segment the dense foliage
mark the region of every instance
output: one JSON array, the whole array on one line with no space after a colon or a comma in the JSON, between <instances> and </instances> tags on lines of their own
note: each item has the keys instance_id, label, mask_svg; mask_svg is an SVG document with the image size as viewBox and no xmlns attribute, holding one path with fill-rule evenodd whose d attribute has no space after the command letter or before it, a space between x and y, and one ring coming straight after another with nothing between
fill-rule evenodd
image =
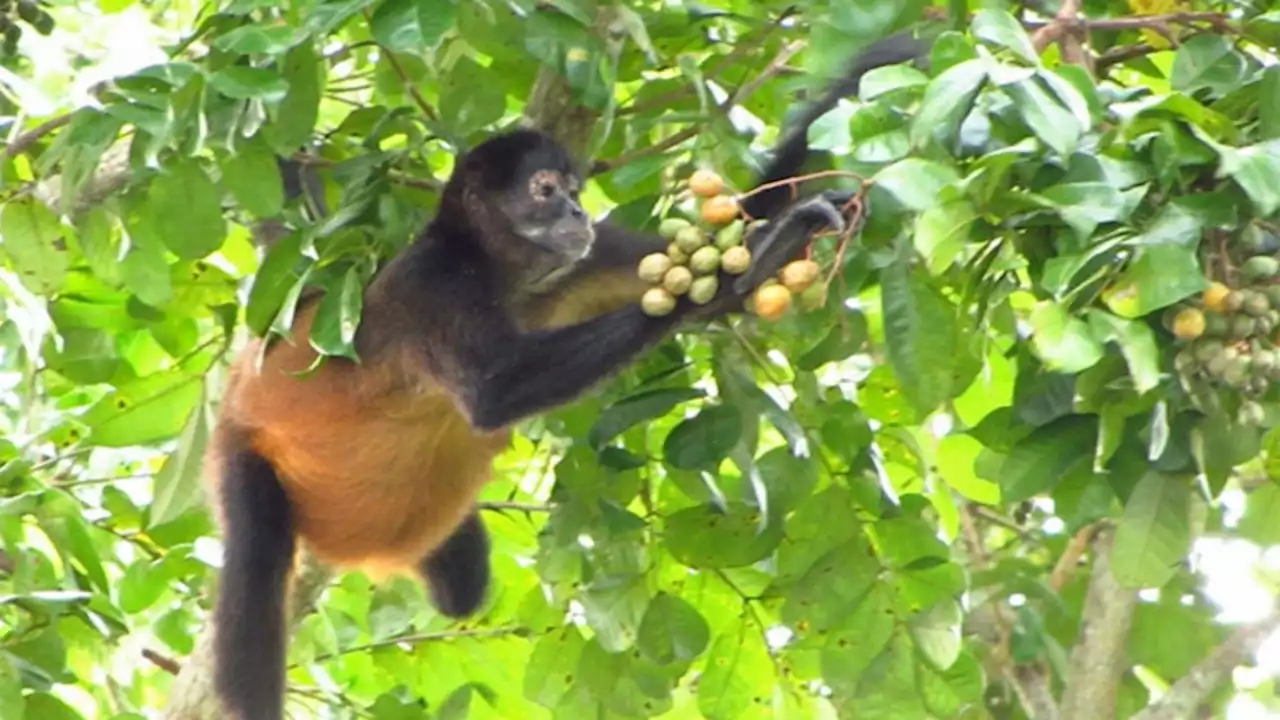
<instances>
[{"instance_id":1,"label":"dense foliage","mask_svg":"<svg viewBox=\"0 0 1280 720\"><path fill-rule=\"evenodd\" d=\"M1044 2L1029 10L1011 3L709 0L700 3L494 0L226 0L208 5L159 4L153 22L181 25L169 59L94 87L95 104L35 117L8 91L0 232L0 720L156 717L190 661L215 588L218 539L201 491L200 462L229 357L247 333L283 332L305 288L326 291L311 343L328 355L351 355L363 284L428 219L455 152L525 117L563 136L593 169L587 209L633 227L655 229L693 168L711 166L744 191L802 92L818 92L860 46L919 22L936 38L925 64L880 68L809 133L831 174L800 189L865 180L862 224L846 247L818 238L814 257L834 274L824 304L771 322L751 315L679 334L586 399L522 426L486 494L485 520L496 537L494 597L481 616L455 626L432 612L414 581L338 575L299 622L291 645L290 705L296 717L1045 718L1061 703L1063 717L1130 717L1162 695L1218 717L1235 694L1229 670L1250 663L1274 616L1216 667L1210 653L1228 637L1192 549L1199 538L1229 538L1266 547L1280 540L1279 284L1280 220L1280 4L1263 0L1211 3ZM96 18L144 11L126 0L53 3L28 22L24 0L0 5L23 36L4 60L13 78L39 76L40 38L88 36ZM285 197L275 156L297 157L322 182L323 203ZM1280 708L1269 682L1252 683L1253 702ZM1187 696L1168 687L1188 673L1209 683ZM89 47L71 67L99 62Z\"/></svg>"}]
</instances>

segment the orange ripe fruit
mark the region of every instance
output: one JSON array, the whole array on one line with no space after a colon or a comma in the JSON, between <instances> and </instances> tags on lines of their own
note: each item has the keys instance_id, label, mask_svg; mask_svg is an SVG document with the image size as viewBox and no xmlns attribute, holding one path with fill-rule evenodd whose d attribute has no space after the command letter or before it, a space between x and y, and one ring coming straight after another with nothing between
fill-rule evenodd
<instances>
[{"instance_id":1,"label":"orange ripe fruit","mask_svg":"<svg viewBox=\"0 0 1280 720\"><path fill-rule=\"evenodd\" d=\"M717 195L708 199L702 204L700 213L703 220L714 225L724 225L737 218L740 210L739 204L734 197L726 195Z\"/></svg>"},{"instance_id":2,"label":"orange ripe fruit","mask_svg":"<svg viewBox=\"0 0 1280 720\"><path fill-rule=\"evenodd\" d=\"M791 303L792 294L785 286L778 284L772 284L758 288L754 294L753 301L754 312L759 316L768 320L775 320L781 317L789 307Z\"/></svg>"},{"instance_id":3,"label":"orange ripe fruit","mask_svg":"<svg viewBox=\"0 0 1280 720\"><path fill-rule=\"evenodd\" d=\"M811 260L798 260L789 263L781 269L779 276L780 281L793 293L802 293L812 285L818 278L820 271L819 265Z\"/></svg>"},{"instance_id":4,"label":"orange ripe fruit","mask_svg":"<svg viewBox=\"0 0 1280 720\"><path fill-rule=\"evenodd\" d=\"M691 191L698 196L709 198L718 195L724 187L723 179L715 172L707 169L699 169L691 175L688 182Z\"/></svg>"},{"instance_id":5,"label":"orange ripe fruit","mask_svg":"<svg viewBox=\"0 0 1280 720\"><path fill-rule=\"evenodd\" d=\"M1202 300L1205 307L1211 311L1221 314L1226 313L1226 300L1231 290L1225 285L1219 282L1214 282L1202 292Z\"/></svg>"}]
</instances>

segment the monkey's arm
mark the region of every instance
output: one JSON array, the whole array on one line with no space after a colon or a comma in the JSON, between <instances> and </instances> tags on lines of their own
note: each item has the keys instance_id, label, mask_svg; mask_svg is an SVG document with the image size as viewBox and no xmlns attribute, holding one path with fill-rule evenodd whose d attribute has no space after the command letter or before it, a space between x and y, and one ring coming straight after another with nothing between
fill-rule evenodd
<instances>
[{"instance_id":1,"label":"monkey's arm","mask_svg":"<svg viewBox=\"0 0 1280 720\"><path fill-rule=\"evenodd\" d=\"M746 241L757 252L751 269L733 283L725 282L714 300L702 308L681 297L674 313L656 318L645 315L638 304L632 304L586 321L559 328L522 333L515 330L497 313L484 313L468 321L469 328L446 343L457 355L449 365L467 369L454 381L461 386L455 388L476 428L496 429L568 401L622 367L673 330L683 319L714 317L741 306L742 299L762 280L772 275L807 242L813 232L827 226L843 228L843 220L835 204L849 194L832 192L796 202L771 223L753 233Z\"/></svg>"}]
</instances>

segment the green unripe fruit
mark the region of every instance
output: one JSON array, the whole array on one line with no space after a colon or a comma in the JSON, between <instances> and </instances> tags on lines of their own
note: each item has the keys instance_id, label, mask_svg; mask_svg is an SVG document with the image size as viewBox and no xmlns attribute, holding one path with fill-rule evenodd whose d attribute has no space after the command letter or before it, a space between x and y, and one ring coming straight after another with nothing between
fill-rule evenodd
<instances>
[{"instance_id":1,"label":"green unripe fruit","mask_svg":"<svg viewBox=\"0 0 1280 720\"><path fill-rule=\"evenodd\" d=\"M1261 336L1265 336L1270 334L1275 329L1276 325L1270 313L1254 319L1254 334Z\"/></svg>"},{"instance_id":2,"label":"green unripe fruit","mask_svg":"<svg viewBox=\"0 0 1280 720\"><path fill-rule=\"evenodd\" d=\"M663 219L658 228L658 234L663 238L669 240L675 239L679 232L685 228L692 226L692 223L684 219L676 217L672 217Z\"/></svg>"},{"instance_id":3,"label":"green unripe fruit","mask_svg":"<svg viewBox=\"0 0 1280 720\"><path fill-rule=\"evenodd\" d=\"M717 293L719 288L717 276L712 275L696 278L693 282L689 291L689 297L692 302L698 305L705 305L713 300Z\"/></svg>"},{"instance_id":4,"label":"green unripe fruit","mask_svg":"<svg viewBox=\"0 0 1280 720\"><path fill-rule=\"evenodd\" d=\"M697 274L702 275L712 274L719 268L721 259L721 254L719 250L712 246L705 246L700 248L691 256L690 265L691 269Z\"/></svg>"},{"instance_id":5,"label":"green unripe fruit","mask_svg":"<svg viewBox=\"0 0 1280 720\"><path fill-rule=\"evenodd\" d=\"M689 268L677 265L669 269L663 278L663 287L672 294L677 296L685 294L689 290L693 280L693 275Z\"/></svg>"},{"instance_id":6,"label":"green unripe fruit","mask_svg":"<svg viewBox=\"0 0 1280 720\"><path fill-rule=\"evenodd\" d=\"M1231 291L1226 297L1223 304L1225 312L1230 313L1234 313L1240 310L1244 301L1244 297L1240 291Z\"/></svg>"},{"instance_id":7,"label":"green unripe fruit","mask_svg":"<svg viewBox=\"0 0 1280 720\"><path fill-rule=\"evenodd\" d=\"M660 317L670 314L675 308L677 302L675 297L666 290L660 287L654 287L645 292L641 300L642 309L646 315L653 317Z\"/></svg>"},{"instance_id":8,"label":"green unripe fruit","mask_svg":"<svg viewBox=\"0 0 1280 720\"><path fill-rule=\"evenodd\" d=\"M1213 339L1201 339L1196 344L1193 349L1195 359L1201 363L1208 363L1212 358L1221 354L1225 348L1221 341Z\"/></svg>"},{"instance_id":9,"label":"green unripe fruit","mask_svg":"<svg viewBox=\"0 0 1280 720\"><path fill-rule=\"evenodd\" d=\"M1243 311L1248 314L1255 317L1259 317L1267 313L1271 310L1271 306L1265 294L1257 291L1249 291L1245 295L1242 307Z\"/></svg>"},{"instance_id":10,"label":"green unripe fruit","mask_svg":"<svg viewBox=\"0 0 1280 720\"><path fill-rule=\"evenodd\" d=\"M1232 338L1242 340L1247 338L1253 333L1255 326L1254 319L1246 315L1235 315L1231 320L1229 334Z\"/></svg>"},{"instance_id":11,"label":"green unripe fruit","mask_svg":"<svg viewBox=\"0 0 1280 720\"><path fill-rule=\"evenodd\" d=\"M638 265L637 275L644 281L655 284L660 283L667 272L673 265L671 258L661 253L653 253L644 257Z\"/></svg>"},{"instance_id":12,"label":"green unripe fruit","mask_svg":"<svg viewBox=\"0 0 1280 720\"><path fill-rule=\"evenodd\" d=\"M1212 313L1205 313L1205 328L1204 335L1211 337L1222 337L1226 336L1230 328L1230 321L1228 317Z\"/></svg>"},{"instance_id":13,"label":"green unripe fruit","mask_svg":"<svg viewBox=\"0 0 1280 720\"><path fill-rule=\"evenodd\" d=\"M676 235L675 242L682 251L691 255L706 244L704 232L699 228L691 225L691 226L684 228Z\"/></svg>"},{"instance_id":14,"label":"green unripe fruit","mask_svg":"<svg viewBox=\"0 0 1280 720\"><path fill-rule=\"evenodd\" d=\"M666 254L673 264L678 265L687 265L690 259L689 254L680 249L676 243L672 242L668 246Z\"/></svg>"},{"instance_id":15,"label":"green unripe fruit","mask_svg":"<svg viewBox=\"0 0 1280 720\"><path fill-rule=\"evenodd\" d=\"M1251 380L1249 373L1250 363L1247 358L1237 356L1229 360L1221 375L1224 382L1233 387L1238 388L1244 387Z\"/></svg>"},{"instance_id":16,"label":"green unripe fruit","mask_svg":"<svg viewBox=\"0 0 1280 720\"><path fill-rule=\"evenodd\" d=\"M746 225L740 218L726 226L716 233L714 245L718 248L723 250L740 245L744 235Z\"/></svg>"},{"instance_id":17,"label":"green unripe fruit","mask_svg":"<svg viewBox=\"0 0 1280 720\"><path fill-rule=\"evenodd\" d=\"M1273 307L1280 307L1280 284L1275 284L1273 285L1269 285L1262 290Z\"/></svg>"},{"instance_id":18,"label":"green unripe fruit","mask_svg":"<svg viewBox=\"0 0 1280 720\"><path fill-rule=\"evenodd\" d=\"M1242 275L1249 279L1255 279L1270 278L1280 274L1280 260L1268 255L1256 255L1248 259L1240 268Z\"/></svg>"}]
</instances>

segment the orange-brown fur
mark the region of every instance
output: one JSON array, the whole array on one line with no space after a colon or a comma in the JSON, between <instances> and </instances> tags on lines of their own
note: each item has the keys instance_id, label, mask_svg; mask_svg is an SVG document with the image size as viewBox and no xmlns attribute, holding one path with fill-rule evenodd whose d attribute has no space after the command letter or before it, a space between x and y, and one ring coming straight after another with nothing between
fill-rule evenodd
<instances>
[{"instance_id":1,"label":"orange-brown fur","mask_svg":"<svg viewBox=\"0 0 1280 720\"><path fill-rule=\"evenodd\" d=\"M318 354L307 342L318 298L301 306L292 329L292 341L272 340L259 365L263 339L256 339L243 349L232 367L217 435L244 434L250 447L272 462L294 510L297 533L317 559L342 567L360 567L377 575L409 570L444 540L472 508L480 490L490 478L492 460L509 446L510 430L482 433L471 428L451 394L433 380L421 358L404 349L381 358L364 358L361 365L327 360L311 371ZM566 326L637 301L646 287L632 272L602 274L566 282L564 286L529 302L519 321L524 328ZM214 441L207 465L209 482L216 485L220 439Z\"/></svg>"},{"instance_id":2,"label":"orange-brown fur","mask_svg":"<svg viewBox=\"0 0 1280 720\"><path fill-rule=\"evenodd\" d=\"M218 432L246 432L250 446L273 463L293 507L298 534L318 559L341 566L360 566L378 573L408 569L441 543L472 507L478 490L489 480L491 459L508 446L509 430L483 433L471 429L451 396L426 373L421 361L404 354L364 366L328 360L308 374L318 354L306 343L316 303L301 308L293 329L293 342L274 341L257 369L261 340L252 341L233 366Z\"/></svg>"}]
</instances>

